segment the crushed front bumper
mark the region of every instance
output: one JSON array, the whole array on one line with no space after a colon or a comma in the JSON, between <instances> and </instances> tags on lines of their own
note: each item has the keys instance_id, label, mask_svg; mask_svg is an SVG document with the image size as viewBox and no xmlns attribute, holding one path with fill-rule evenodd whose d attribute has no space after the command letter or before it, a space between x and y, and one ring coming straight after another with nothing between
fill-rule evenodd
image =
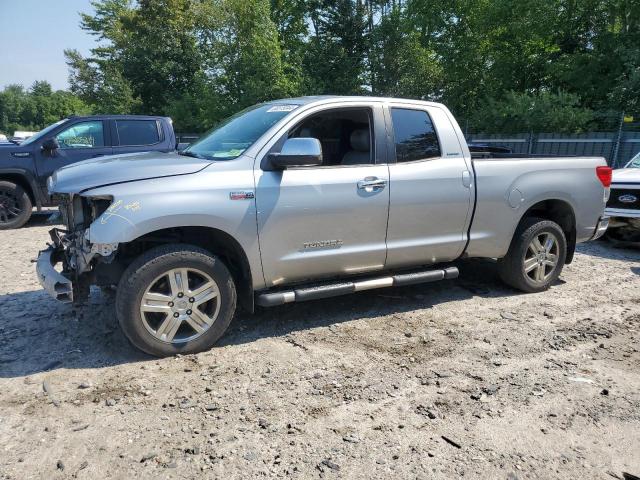
<instances>
[{"instance_id":1,"label":"crushed front bumper","mask_svg":"<svg viewBox=\"0 0 640 480\"><path fill-rule=\"evenodd\" d=\"M69 303L73 302L73 286L71 281L59 272L55 270L54 265L60 262L61 250L51 247L40 252L36 266L36 270L39 282L44 289L55 299L65 303Z\"/></svg>"}]
</instances>

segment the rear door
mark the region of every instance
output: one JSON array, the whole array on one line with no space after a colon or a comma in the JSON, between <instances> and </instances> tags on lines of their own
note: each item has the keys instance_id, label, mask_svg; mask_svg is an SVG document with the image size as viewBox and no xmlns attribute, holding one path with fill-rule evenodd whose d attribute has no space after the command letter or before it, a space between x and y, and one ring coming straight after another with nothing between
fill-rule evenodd
<instances>
[{"instance_id":1,"label":"rear door","mask_svg":"<svg viewBox=\"0 0 640 480\"><path fill-rule=\"evenodd\" d=\"M390 162L390 205L387 241L387 267L391 268L442 262L454 259L461 254L466 243L468 223L472 206L472 176L453 126L446 112L438 107L391 103L386 111L389 131L392 135L392 154L396 162Z\"/></svg>"},{"instance_id":2,"label":"rear door","mask_svg":"<svg viewBox=\"0 0 640 480\"><path fill-rule=\"evenodd\" d=\"M347 142L354 143L347 135L321 135L302 127L302 122L319 112L347 110L347 106L340 108L323 106L308 113L289 126L279 141L284 139L293 131L299 131L300 135L318 138L321 142L326 165L315 167L293 168L282 171L263 171L258 164L255 171L258 230L263 270L267 286L276 286L312 278L347 275L375 271L384 268L386 252L385 243L389 198L384 119L381 105L352 103L348 108L364 107L370 114L370 127L369 145L355 145L356 149L338 154ZM371 155L365 154L368 148Z\"/></svg>"},{"instance_id":3,"label":"rear door","mask_svg":"<svg viewBox=\"0 0 640 480\"><path fill-rule=\"evenodd\" d=\"M39 180L42 185L46 184L46 179L56 170L64 166L81 161L111 154L112 150L107 122L103 120L81 120L69 124L62 130L55 135L60 147L54 152L43 151L39 146L34 151Z\"/></svg>"}]
</instances>

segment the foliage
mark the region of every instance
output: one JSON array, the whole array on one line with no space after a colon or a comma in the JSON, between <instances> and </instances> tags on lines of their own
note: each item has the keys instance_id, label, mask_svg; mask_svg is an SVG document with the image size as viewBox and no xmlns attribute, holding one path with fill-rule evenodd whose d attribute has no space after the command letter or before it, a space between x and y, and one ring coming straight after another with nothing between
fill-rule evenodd
<instances>
[{"instance_id":1,"label":"foliage","mask_svg":"<svg viewBox=\"0 0 640 480\"><path fill-rule=\"evenodd\" d=\"M428 0L93 0L94 14L81 14L80 26L94 36L97 43L86 58L74 50L66 50L71 92L98 113L152 113L173 115L177 130L203 131L227 115L251 104L279 97L315 94L371 94L436 100L446 103L454 113L482 130L512 129L516 125L529 129L577 131L594 126L595 121L610 111L640 113L640 2L633 0L462 0L451 2Z\"/></svg>"},{"instance_id":2,"label":"foliage","mask_svg":"<svg viewBox=\"0 0 640 480\"><path fill-rule=\"evenodd\" d=\"M472 130L486 133L495 132L515 133L522 132L538 132L579 133L587 130L594 118L593 111L580 106L579 96L561 91L557 93L541 92L537 94L519 93L512 91L499 100L490 99L475 114L471 119Z\"/></svg>"},{"instance_id":3,"label":"foliage","mask_svg":"<svg viewBox=\"0 0 640 480\"><path fill-rule=\"evenodd\" d=\"M63 118L76 114L86 114L90 112L89 107L76 96L66 91L53 91L49 82L39 81L34 83L30 89L26 91L21 85L9 85L0 92L0 130L9 136L16 130L36 131Z\"/></svg>"}]
</instances>

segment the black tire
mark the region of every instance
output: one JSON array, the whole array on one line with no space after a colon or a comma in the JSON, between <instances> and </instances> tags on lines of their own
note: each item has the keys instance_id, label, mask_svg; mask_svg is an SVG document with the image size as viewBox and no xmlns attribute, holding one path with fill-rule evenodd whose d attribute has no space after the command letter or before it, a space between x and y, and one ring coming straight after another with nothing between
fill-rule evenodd
<instances>
[{"instance_id":1,"label":"black tire","mask_svg":"<svg viewBox=\"0 0 640 480\"><path fill-rule=\"evenodd\" d=\"M567 248L566 237L560 226L553 221L530 217L522 220L515 233L506 256L498 260L498 273L503 282L510 286L527 293L534 293L547 290L559 277L565 264ZM554 246L554 251L557 256L557 262L554 267L547 266L548 272L543 268L544 277L540 280L533 279L530 273L525 272L525 259L527 255L535 256L529 248L534 239L547 234L551 234L557 242L557 246ZM533 272L534 278L537 272Z\"/></svg>"},{"instance_id":2,"label":"black tire","mask_svg":"<svg viewBox=\"0 0 640 480\"><path fill-rule=\"evenodd\" d=\"M236 309L236 288L228 269L221 260L202 248L192 245L170 244L153 248L139 256L125 271L118 285L116 296L116 313L123 332L133 345L146 353L160 357L182 354L196 353L210 349L220 338L228 328ZM215 283L218 289L219 309L214 321L198 338L180 343L169 343L158 338L148 330L148 321L139 308L146 290L152 286L154 281L165 272L181 268L193 269L208 275Z\"/></svg>"},{"instance_id":3,"label":"black tire","mask_svg":"<svg viewBox=\"0 0 640 480\"><path fill-rule=\"evenodd\" d=\"M29 195L21 186L8 181L0 181L0 230L4 230L20 228L27 223L31 216L33 206Z\"/></svg>"}]
</instances>

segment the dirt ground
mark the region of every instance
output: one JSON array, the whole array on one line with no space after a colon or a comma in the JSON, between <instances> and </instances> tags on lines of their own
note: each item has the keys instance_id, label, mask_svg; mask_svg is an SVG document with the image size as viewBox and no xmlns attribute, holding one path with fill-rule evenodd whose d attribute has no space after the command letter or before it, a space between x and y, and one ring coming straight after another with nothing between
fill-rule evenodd
<instances>
[{"instance_id":1,"label":"dirt ground","mask_svg":"<svg viewBox=\"0 0 640 480\"><path fill-rule=\"evenodd\" d=\"M580 246L575 259L549 293L521 295L499 284L492 261L461 262L458 281L365 292L355 295L264 310L255 315L239 314L219 346L203 354L158 360L139 353L130 346L117 327L112 298L96 289L85 308L58 304L37 285L33 260L48 238L42 216L20 230L0 233L0 478L249 478L272 477L313 478L489 478L504 479L563 478L600 479L623 478L623 471L640 476L640 250L616 249L603 242Z\"/></svg>"}]
</instances>

